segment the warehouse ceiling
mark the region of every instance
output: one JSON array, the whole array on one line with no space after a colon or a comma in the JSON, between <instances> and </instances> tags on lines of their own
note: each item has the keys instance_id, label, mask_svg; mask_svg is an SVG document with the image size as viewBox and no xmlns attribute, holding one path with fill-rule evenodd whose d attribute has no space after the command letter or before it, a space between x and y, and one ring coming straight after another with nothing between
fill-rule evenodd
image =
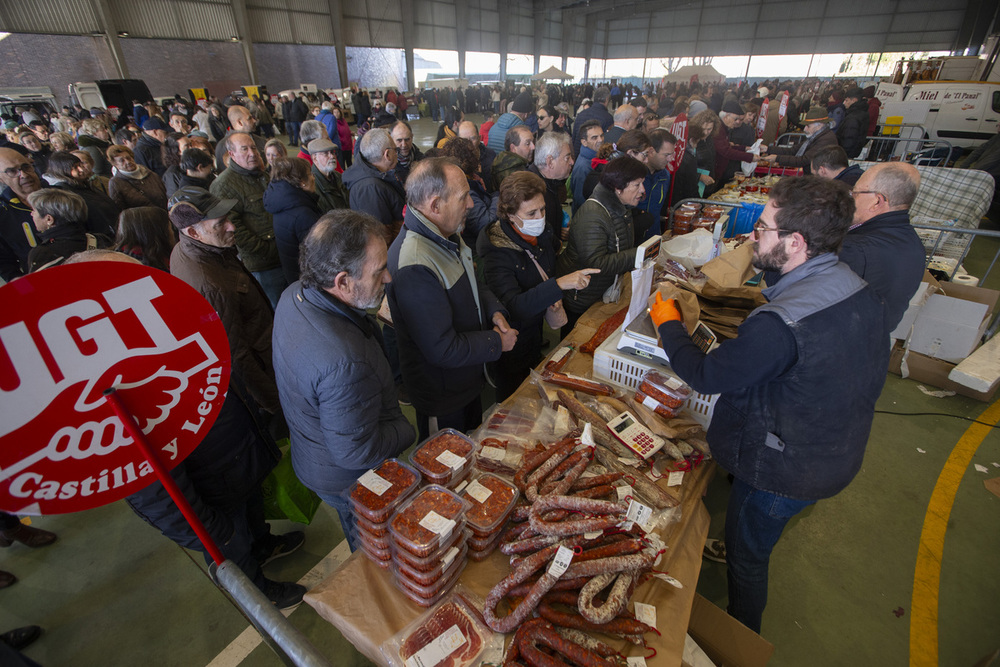
<instances>
[{"instance_id":1,"label":"warehouse ceiling","mask_svg":"<svg viewBox=\"0 0 1000 667\"><path fill-rule=\"evenodd\" d=\"M0 2L0 29L5 32L98 35L113 31L121 37L332 45L340 38L345 46L463 50L607 59L618 58L959 50L979 46L995 24L998 3L994 0L774 0L544 0L469 0L465 2L424 0L128 0L46 0L35 2Z\"/></svg>"}]
</instances>

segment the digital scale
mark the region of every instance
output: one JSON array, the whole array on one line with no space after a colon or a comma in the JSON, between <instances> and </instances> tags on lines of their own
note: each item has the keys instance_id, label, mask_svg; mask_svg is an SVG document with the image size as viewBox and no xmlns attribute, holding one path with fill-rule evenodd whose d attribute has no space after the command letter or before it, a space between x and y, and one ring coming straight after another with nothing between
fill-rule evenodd
<instances>
[{"instance_id":1,"label":"digital scale","mask_svg":"<svg viewBox=\"0 0 1000 667\"><path fill-rule=\"evenodd\" d=\"M661 365L669 367L669 359L666 353L660 345L649 313L642 313L626 326L617 344L617 349L637 357L657 362ZM717 345L717 337L704 323L699 320L691 337L692 341L706 354Z\"/></svg>"}]
</instances>

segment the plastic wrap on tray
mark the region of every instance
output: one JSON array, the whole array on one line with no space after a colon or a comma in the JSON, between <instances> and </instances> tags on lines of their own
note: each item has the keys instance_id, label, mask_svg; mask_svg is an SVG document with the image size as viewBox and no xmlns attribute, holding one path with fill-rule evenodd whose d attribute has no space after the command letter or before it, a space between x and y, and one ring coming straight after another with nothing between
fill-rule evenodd
<instances>
[{"instance_id":1,"label":"plastic wrap on tray","mask_svg":"<svg viewBox=\"0 0 1000 667\"><path fill-rule=\"evenodd\" d=\"M654 398L648 395L641 390L637 390L634 396L634 400L649 409L654 411L658 415L666 419L671 419L677 416L680 408L673 408L665 406Z\"/></svg>"},{"instance_id":2,"label":"plastic wrap on tray","mask_svg":"<svg viewBox=\"0 0 1000 667\"><path fill-rule=\"evenodd\" d=\"M463 477L471 467L475 456L475 446L469 438L454 429L446 428L432 435L419 445L410 456L410 462L423 476L428 483L446 485Z\"/></svg>"},{"instance_id":3,"label":"plastic wrap on tray","mask_svg":"<svg viewBox=\"0 0 1000 667\"><path fill-rule=\"evenodd\" d=\"M404 562L411 568L420 572L431 572L436 568L444 554L456 547L461 547L473 537L471 532L462 522L461 528L457 529L455 535L437 550L424 557L418 557L406 550L394 545L392 547L392 557L395 562Z\"/></svg>"},{"instance_id":4,"label":"plastic wrap on tray","mask_svg":"<svg viewBox=\"0 0 1000 667\"><path fill-rule=\"evenodd\" d=\"M475 466L480 471L493 473L510 477L514 475L521 465L524 451L524 444L519 438L511 437L486 437L481 440Z\"/></svg>"},{"instance_id":5,"label":"plastic wrap on tray","mask_svg":"<svg viewBox=\"0 0 1000 667\"><path fill-rule=\"evenodd\" d=\"M469 549L468 541L452 547L440 555L434 567L427 570L418 569L400 559L395 560L392 567L397 574L420 586L430 587L444 577L448 576L451 572L451 568L456 560L465 560Z\"/></svg>"},{"instance_id":6,"label":"plastic wrap on tray","mask_svg":"<svg viewBox=\"0 0 1000 667\"><path fill-rule=\"evenodd\" d=\"M462 495L471 505L466 514L466 520L474 536L482 538L492 537L503 525L509 517L520 495L519 490L511 483L495 475L487 473L474 480L463 490Z\"/></svg>"},{"instance_id":7,"label":"plastic wrap on tray","mask_svg":"<svg viewBox=\"0 0 1000 667\"><path fill-rule=\"evenodd\" d=\"M390 549L392 541L390 535L378 536L369 532L358 524L356 532L359 538L364 539L368 545L383 551L387 551Z\"/></svg>"},{"instance_id":8,"label":"plastic wrap on tray","mask_svg":"<svg viewBox=\"0 0 1000 667\"><path fill-rule=\"evenodd\" d=\"M385 538L389 536L388 525L388 520L377 523L372 522L355 512L353 516L356 524L359 529L367 531L370 535L381 538Z\"/></svg>"},{"instance_id":9,"label":"plastic wrap on tray","mask_svg":"<svg viewBox=\"0 0 1000 667\"><path fill-rule=\"evenodd\" d=\"M349 490L349 499L353 512L376 524L385 522L394 509L416 489L421 480L420 476L413 468L392 457L376 468L365 473Z\"/></svg>"},{"instance_id":10,"label":"plastic wrap on tray","mask_svg":"<svg viewBox=\"0 0 1000 667\"><path fill-rule=\"evenodd\" d=\"M430 485L420 490L400 507L390 520L389 530L395 544L418 557L426 557L449 540L460 523L464 524L469 503L450 490L438 485Z\"/></svg>"},{"instance_id":11,"label":"plastic wrap on tray","mask_svg":"<svg viewBox=\"0 0 1000 667\"><path fill-rule=\"evenodd\" d=\"M481 611L482 603L460 583L436 604L382 645L381 652L390 667L411 667L416 664L431 665L438 667L475 667L490 652L503 649L503 635L498 635L488 628L483 621Z\"/></svg>"},{"instance_id":12,"label":"plastic wrap on tray","mask_svg":"<svg viewBox=\"0 0 1000 667\"><path fill-rule=\"evenodd\" d=\"M359 544L361 549L367 557L382 569L389 569L392 562L392 554L391 550L383 550L370 544L363 536L359 536Z\"/></svg>"},{"instance_id":13,"label":"plastic wrap on tray","mask_svg":"<svg viewBox=\"0 0 1000 667\"><path fill-rule=\"evenodd\" d=\"M468 542L469 547L468 558L476 562L484 560L498 547L503 537L503 531L499 531L497 534L490 538L485 539L475 538L471 538Z\"/></svg>"},{"instance_id":14,"label":"plastic wrap on tray","mask_svg":"<svg viewBox=\"0 0 1000 667\"><path fill-rule=\"evenodd\" d=\"M650 369L643 374L639 389L644 393L668 408L679 409L692 393L691 389L678 378Z\"/></svg>"},{"instance_id":15,"label":"plastic wrap on tray","mask_svg":"<svg viewBox=\"0 0 1000 667\"><path fill-rule=\"evenodd\" d=\"M454 586L467 564L467 558L456 559L447 567L440 579L430 586L422 586L394 572L392 579L397 588L420 606L431 606L436 602Z\"/></svg>"}]
</instances>

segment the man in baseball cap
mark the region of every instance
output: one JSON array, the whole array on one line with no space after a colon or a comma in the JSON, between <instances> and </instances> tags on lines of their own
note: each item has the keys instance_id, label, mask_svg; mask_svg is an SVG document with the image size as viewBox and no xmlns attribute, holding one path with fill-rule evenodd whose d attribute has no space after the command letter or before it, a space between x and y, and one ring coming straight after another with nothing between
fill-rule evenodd
<instances>
[{"instance_id":1,"label":"man in baseball cap","mask_svg":"<svg viewBox=\"0 0 1000 667\"><path fill-rule=\"evenodd\" d=\"M136 144L134 152L136 163L144 166L151 171L162 177L166 170L161 158L162 144L166 138L169 126L156 116L144 120L142 127L142 134Z\"/></svg>"}]
</instances>

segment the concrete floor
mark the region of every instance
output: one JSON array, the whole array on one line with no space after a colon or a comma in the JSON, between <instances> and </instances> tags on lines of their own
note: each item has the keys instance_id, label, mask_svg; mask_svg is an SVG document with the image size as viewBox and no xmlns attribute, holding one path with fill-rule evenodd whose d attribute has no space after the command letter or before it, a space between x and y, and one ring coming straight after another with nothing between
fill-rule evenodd
<instances>
[{"instance_id":1,"label":"concrete floor","mask_svg":"<svg viewBox=\"0 0 1000 667\"><path fill-rule=\"evenodd\" d=\"M964 397L933 398L920 391L917 383L890 375L877 408L881 411L945 413L952 416L906 417L877 413L863 469L853 483L837 497L819 503L789 525L772 558L769 605L764 616L762 635L777 646L771 665L971 665L1000 646L1000 499L986 491L982 481L1000 475L1000 436L990 428L978 448L967 437L962 447L975 452L955 481L954 505L947 520L939 587L923 576L917 583L918 597L913 594L921 531L935 485L947 461L972 423L958 417L977 418L990 406ZM37 518L33 524L59 533L58 543L35 551L19 545L0 550L0 568L15 573L21 581L0 593L0 630L40 623L46 632L25 654L45 666L136 665L179 666L280 665L242 616L207 579L200 554L189 555L133 515L124 502L78 514ZM346 555L335 513L323 505L307 531L304 549L266 567L271 578L317 581ZM370 664L307 605L301 605L289 618L337 666ZM705 561L697 590L721 607L726 603L725 566ZM721 536L728 486L725 476L719 474L705 499L712 516L711 536ZM980 276L996 246L976 246L965 267ZM417 144L429 147L437 127L427 120L414 123ZM927 640L937 627L937 654L924 649L911 653L911 639ZM913 623L913 606L933 610L936 595L937 621ZM295 528L290 522L274 522L275 533ZM986 466L988 473L977 472L973 464ZM1000 288L1000 274L989 285ZM941 515L938 503L929 513ZM1000 419L995 408L990 421Z\"/></svg>"}]
</instances>

